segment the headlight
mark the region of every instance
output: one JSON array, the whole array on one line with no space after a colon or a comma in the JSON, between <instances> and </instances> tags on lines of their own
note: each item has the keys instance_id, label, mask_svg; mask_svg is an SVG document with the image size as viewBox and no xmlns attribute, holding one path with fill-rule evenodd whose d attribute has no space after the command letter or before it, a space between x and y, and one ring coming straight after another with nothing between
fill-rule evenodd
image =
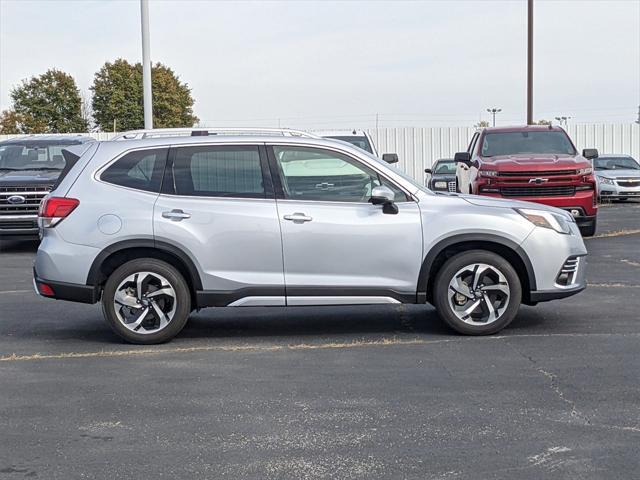
<instances>
[{"instance_id":1,"label":"headlight","mask_svg":"<svg viewBox=\"0 0 640 480\"><path fill-rule=\"evenodd\" d=\"M498 174L498 172L494 170L481 170L479 171L480 175L488 177L496 177Z\"/></svg>"},{"instance_id":2,"label":"headlight","mask_svg":"<svg viewBox=\"0 0 640 480\"><path fill-rule=\"evenodd\" d=\"M614 179L605 177L598 176L597 179L598 177L599 182L604 184L615 185L615 183Z\"/></svg>"},{"instance_id":3,"label":"headlight","mask_svg":"<svg viewBox=\"0 0 640 480\"><path fill-rule=\"evenodd\" d=\"M448 187L447 182L443 181L436 181L434 184L434 188L444 188L446 189Z\"/></svg>"},{"instance_id":4,"label":"headlight","mask_svg":"<svg viewBox=\"0 0 640 480\"><path fill-rule=\"evenodd\" d=\"M516 211L536 226L552 229L559 233L566 234L571 234L570 223L574 222L573 218L568 215L557 214L551 212L533 209L525 209L517 208Z\"/></svg>"},{"instance_id":5,"label":"headlight","mask_svg":"<svg viewBox=\"0 0 640 480\"><path fill-rule=\"evenodd\" d=\"M587 168L582 168L577 170L578 175L590 175L593 171L592 167L585 167Z\"/></svg>"}]
</instances>

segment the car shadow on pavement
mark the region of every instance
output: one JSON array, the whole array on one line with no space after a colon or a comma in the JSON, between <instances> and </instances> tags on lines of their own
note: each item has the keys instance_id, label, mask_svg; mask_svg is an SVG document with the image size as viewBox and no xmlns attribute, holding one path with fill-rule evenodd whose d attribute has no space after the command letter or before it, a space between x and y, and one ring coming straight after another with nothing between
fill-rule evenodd
<instances>
[{"instance_id":1,"label":"car shadow on pavement","mask_svg":"<svg viewBox=\"0 0 640 480\"><path fill-rule=\"evenodd\" d=\"M341 335L398 334L412 334L449 335L453 333L441 322L433 308L425 306L409 305L368 305L360 306L284 307L256 307L211 309L192 314L184 330L178 336L182 338L223 338L324 336Z\"/></svg>"},{"instance_id":2,"label":"car shadow on pavement","mask_svg":"<svg viewBox=\"0 0 640 480\"><path fill-rule=\"evenodd\" d=\"M0 253L34 253L38 250L39 241L35 240L18 241L10 240L0 240Z\"/></svg>"}]
</instances>

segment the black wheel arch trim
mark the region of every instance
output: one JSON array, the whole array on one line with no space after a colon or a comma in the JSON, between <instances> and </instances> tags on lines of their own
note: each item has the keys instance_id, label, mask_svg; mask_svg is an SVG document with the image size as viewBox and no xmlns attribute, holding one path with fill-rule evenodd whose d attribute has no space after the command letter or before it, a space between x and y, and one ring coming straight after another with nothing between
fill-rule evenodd
<instances>
[{"instance_id":1,"label":"black wheel arch trim","mask_svg":"<svg viewBox=\"0 0 640 480\"><path fill-rule=\"evenodd\" d=\"M516 243L498 235L478 233L471 233L469 234L457 234L441 240L432 247L427 254L424 260L419 273L417 293L419 303L423 303L427 301L428 295L433 286L429 284L430 273L437 256L449 247L457 244L473 242L485 242L494 243L509 248L518 256L525 266L530 291L536 291L536 281L533 266L526 252Z\"/></svg>"},{"instance_id":2,"label":"black wheel arch trim","mask_svg":"<svg viewBox=\"0 0 640 480\"><path fill-rule=\"evenodd\" d=\"M104 248L95 258L90 268L87 278L86 285L95 287L99 284L101 272L101 268L105 260L113 254L125 250L136 248L147 248L157 250L166 254L172 255L182 262L188 273L195 291L202 290L202 282L197 268L190 256L181 249L167 242L150 239L138 239L136 240L127 240L115 243Z\"/></svg>"}]
</instances>

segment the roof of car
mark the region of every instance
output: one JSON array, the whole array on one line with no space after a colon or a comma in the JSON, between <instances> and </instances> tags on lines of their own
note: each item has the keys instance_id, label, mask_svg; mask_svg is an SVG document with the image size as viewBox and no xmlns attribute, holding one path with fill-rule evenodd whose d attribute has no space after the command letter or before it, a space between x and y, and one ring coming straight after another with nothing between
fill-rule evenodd
<instances>
[{"instance_id":1,"label":"roof of car","mask_svg":"<svg viewBox=\"0 0 640 480\"><path fill-rule=\"evenodd\" d=\"M490 127L486 127L482 129L484 131L488 133L508 133L512 132L535 131L563 131L565 130L558 126L548 125L522 125L518 126L510 126Z\"/></svg>"},{"instance_id":2,"label":"roof of car","mask_svg":"<svg viewBox=\"0 0 640 480\"><path fill-rule=\"evenodd\" d=\"M122 146L122 150L128 150L132 148L154 146L182 145L189 144L211 144L215 143L226 144L252 144L267 143L296 144L308 144L332 146L340 145L345 147L356 148L352 144L332 139L305 137L282 136L266 135L212 135L208 136L185 136L163 137L152 137L141 139L122 139L115 141L112 140L100 142L104 145L110 144Z\"/></svg>"},{"instance_id":3,"label":"roof of car","mask_svg":"<svg viewBox=\"0 0 640 480\"><path fill-rule=\"evenodd\" d=\"M312 132L318 135L324 137L331 136L365 136L366 134L364 130L358 129L344 129L340 130L321 130Z\"/></svg>"},{"instance_id":4,"label":"roof of car","mask_svg":"<svg viewBox=\"0 0 640 480\"><path fill-rule=\"evenodd\" d=\"M70 145L87 143L96 141L95 139L87 135L71 135L53 134L51 135L28 135L14 138L0 142L0 145L23 145L28 144L34 146L57 145Z\"/></svg>"}]
</instances>

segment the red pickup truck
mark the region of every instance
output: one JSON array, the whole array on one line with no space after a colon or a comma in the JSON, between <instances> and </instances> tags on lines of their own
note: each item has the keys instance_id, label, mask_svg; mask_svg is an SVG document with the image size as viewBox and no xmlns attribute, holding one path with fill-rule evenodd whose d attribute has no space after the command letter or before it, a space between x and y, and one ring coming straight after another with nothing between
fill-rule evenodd
<instances>
[{"instance_id":1,"label":"red pickup truck","mask_svg":"<svg viewBox=\"0 0 640 480\"><path fill-rule=\"evenodd\" d=\"M473 136L466 152L460 152L455 155L457 192L515 199L540 203L570 211L584 236L593 236L596 230L597 206L596 184L591 161L599 155L596 149L585 149L580 155L568 135L562 128L554 126L487 127L477 131Z\"/></svg>"}]
</instances>

